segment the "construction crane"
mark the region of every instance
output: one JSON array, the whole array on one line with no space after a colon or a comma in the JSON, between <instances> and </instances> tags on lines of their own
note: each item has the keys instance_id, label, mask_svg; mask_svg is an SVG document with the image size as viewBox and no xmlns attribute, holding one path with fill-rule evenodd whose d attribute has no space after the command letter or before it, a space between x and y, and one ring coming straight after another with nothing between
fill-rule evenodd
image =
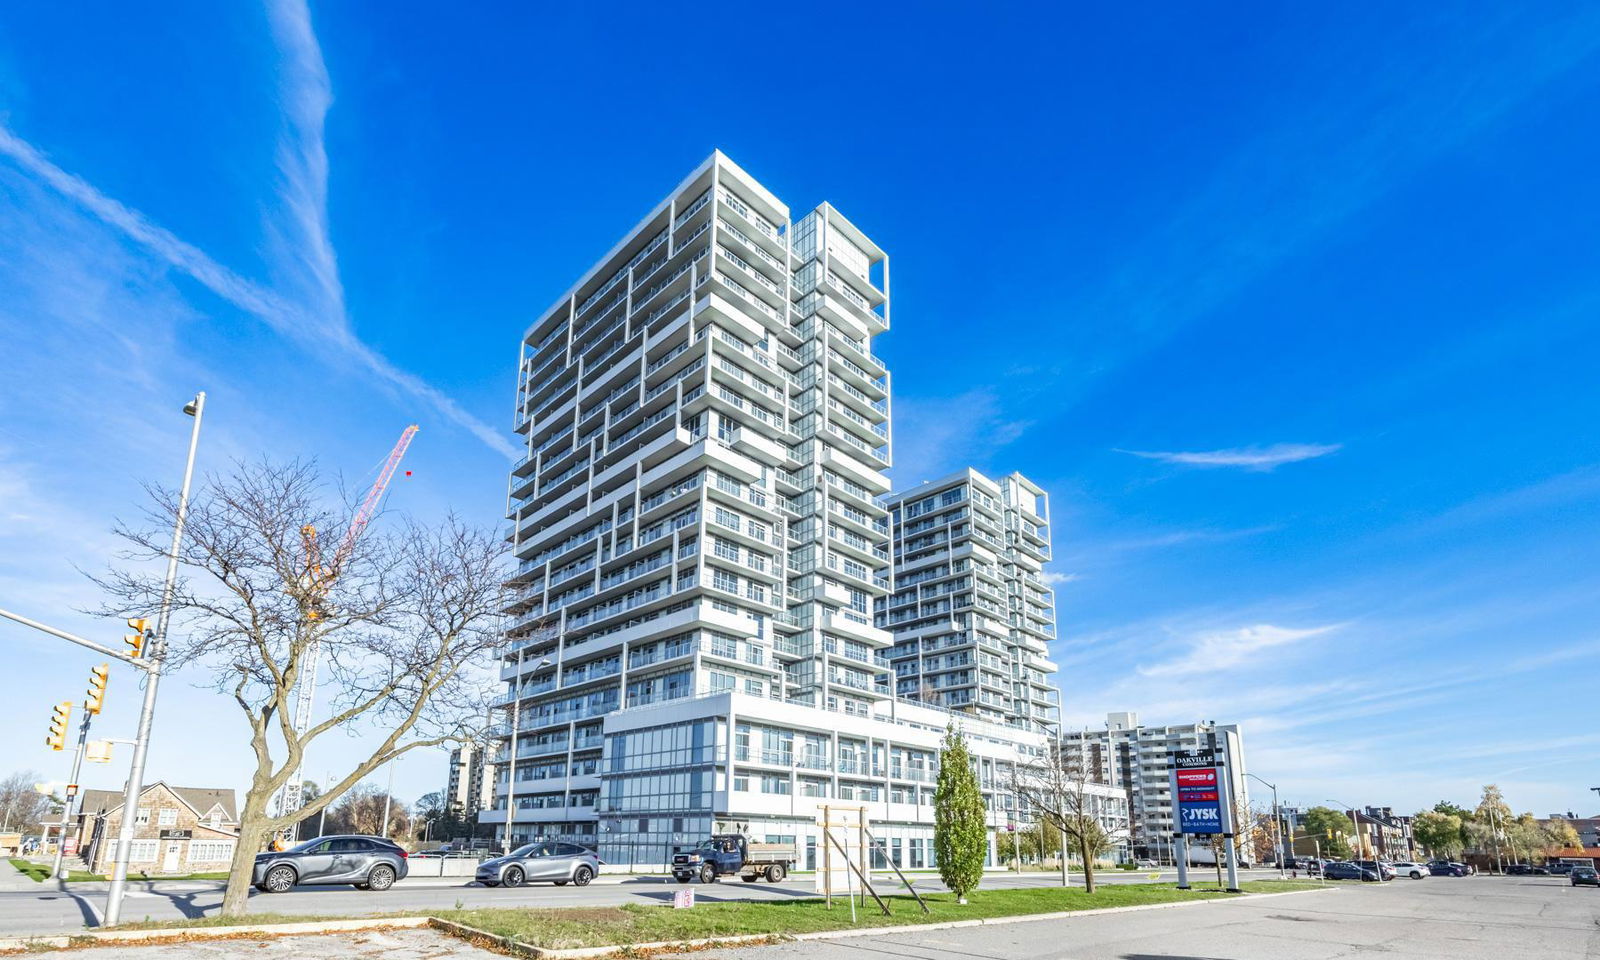
<instances>
[{"instance_id":1,"label":"construction crane","mask_svg":"<svg viewBox=\"0 0 1600 960\"><path fill-rule=\"evenodd\" d=\"M308 587L307 620L316 621L324 616L323 601L378 507L398 467L419 427L413 423L404 430L384 463L330 559L324 565L315 525L306 525L300 530L305 554L305 581ZM314 638L305 651L296 687L296 705L293 728L297 735L302 735L310 728L317 680L320 642ZM278 800L279 815L286 815L301 808L303 776L299 765L280 790Z\"/></svg>"}]
</instances>

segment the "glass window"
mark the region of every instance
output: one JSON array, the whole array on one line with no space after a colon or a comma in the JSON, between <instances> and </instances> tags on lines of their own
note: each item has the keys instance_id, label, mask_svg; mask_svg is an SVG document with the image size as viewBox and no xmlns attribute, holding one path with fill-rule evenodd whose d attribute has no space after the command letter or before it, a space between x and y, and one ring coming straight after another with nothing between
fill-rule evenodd
<instances>
[{"instance_id":1,"label":"glass window","mask_svg":"<svg viewBox=\"0 0 1600 960\"><path fill-rule=\"evenodd\" d=\"M164 808L159 811L159 825L164 826L171 826L176 824L177 820L177 810L173 808Z\"/></svg>"},{"instance_id":2,"label":"glass window","mask_svg":"<svg viewBox=\"0 0 1600 960\"><path fill-rule=\"evenodd\" d=\"M150 820L150 808L146 807L140 807L136 809L135 825L147 825Z\"/></svg>"}]
</instances>

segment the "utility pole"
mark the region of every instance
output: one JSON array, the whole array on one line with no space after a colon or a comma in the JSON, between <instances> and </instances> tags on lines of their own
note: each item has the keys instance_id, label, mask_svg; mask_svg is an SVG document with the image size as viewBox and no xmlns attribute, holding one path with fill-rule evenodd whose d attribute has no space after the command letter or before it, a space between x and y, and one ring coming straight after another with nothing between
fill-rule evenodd
<instances>
[{"instance_id":1,"label":"utility pole","mask_svg":"<svg viewBox=\"0 0 1600 960\"><path fill-rule=\"evenodd\" d=\"M392 757L387 763L389 775L385 798L382 827L382 834L385 838L389 837L390 828L389 828L394 778L394 761Z\"/></svg>"},{"instance_id":2,"label":"utility pole","mask_svg":"<svg viewBox=\"0 0 1600 960\"><path fill-rule=\"evenodd\" d=\"M1284 862L1286 858L1283 841L1283 827L1275 784L1269 783L1259 776L1247 772L1246 776L1253 778L1272 789L1273 801L1274 831L1277 843L1277 855L1279 876L1282 880L1285 875Z\"/></svg>"},{"instance_id":3,"label":"utility pole","mask_svg":"<svg viewBox=\"0 0 1600 960\"><path fill-rule=\"evenodd\" d=\"M113 874L109 889L104 920L107 927L119 923L134 827L134 814L140 792L153 722L157 691L166 653L166 645L172 599L178 570L178 560L206 394L202 390L183 409L193 420L184 476L178 501L165 581L154 640L148 659L145 693L138 724L129 776L124 795L120 828L115 848ZM240 842L250 842L245 837Z\"/></svg>"}]
</instances>

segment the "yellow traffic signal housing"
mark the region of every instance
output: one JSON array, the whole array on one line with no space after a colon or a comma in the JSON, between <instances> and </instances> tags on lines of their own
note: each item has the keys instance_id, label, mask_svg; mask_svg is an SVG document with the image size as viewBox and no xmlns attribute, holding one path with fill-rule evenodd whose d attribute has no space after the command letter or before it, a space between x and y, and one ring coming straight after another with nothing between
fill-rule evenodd
<instances>
[{"instance_id":1,"label":"yellow traffic signal housing","mask_svg":"<svg viewBox=\"0 0 1600 960\"><path fill-rule=\"evenodd\" d=\"M54 707L46 743L52 750L59 751L64 749L68 726L73 705L70 701L61 703Z\"/></svg>"},{"instance_id":2,"label":"yellow traffic signal housing","mask_svg":"<svg viewBox=\"0 0 1600 960\"><path fill-rule=\"evenodd\" d=\"M92 715L98 715L101 711L104 701L109 672L109 664L102 664L91 669L91 676L84 705L85 711Z\"/></svg>"},{"instance_id":3,"label":"yellow traffic signal housing","mask_svg":"<svg viewBox=\"0 0 1600 960\"><path fill-rule=\"evenodd\" d=\"M126 622L129 628L133 630L132 634L126 635L124 639L130 648L132 655L136 658L142 656L148 633L148 620L144 618L128 618Z\"/></svg>"}]
</instances>

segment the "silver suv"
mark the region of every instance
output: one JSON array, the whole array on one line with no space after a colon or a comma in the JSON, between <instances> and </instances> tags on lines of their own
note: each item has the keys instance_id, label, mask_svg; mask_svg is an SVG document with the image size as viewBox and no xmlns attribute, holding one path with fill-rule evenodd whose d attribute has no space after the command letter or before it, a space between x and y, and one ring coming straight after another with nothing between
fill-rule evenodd
<instances>
[{"instance_id":1,"label":"silver suv","mask_svg":"<svg viewBox=\"0 0 1600 960\"><path fill-rule=\"evenodd\" d=\"M570 882L577 886L586 886L597 874L601 862L594 852L578 844L552 841L538 841L523 846L502 857L484 861L477 868L475 879L487 887L515 887L527 882L551 882L559 886Z\"/></svg>"},{"instance_id":2,"label":"silver suv","mask_svg":"<svg viewBox=\"0 0 1600 960\"><path fill-rule=\"evenodd\" d=\"M407 853L387 838L357 835L324 837L308 841L288 850L256 854L252 883L261 891L271 893L286 893L301 884L349 884L364 890L386 890L408 874Z\"/></svg>"}]
</instances>

